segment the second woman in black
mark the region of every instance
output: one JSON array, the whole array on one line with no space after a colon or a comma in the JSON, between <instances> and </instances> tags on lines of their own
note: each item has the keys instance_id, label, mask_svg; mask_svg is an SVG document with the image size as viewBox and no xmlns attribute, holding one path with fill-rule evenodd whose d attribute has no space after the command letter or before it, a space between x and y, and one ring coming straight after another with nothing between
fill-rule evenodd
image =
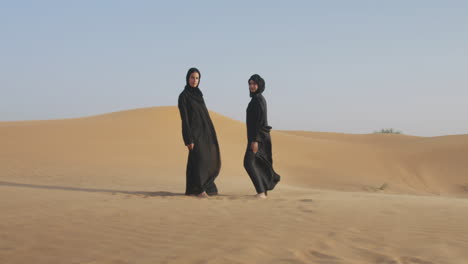
<instances>
[{"instance_id":1,"label":"second woman in black","mask_svg":"<svg viewBox=\"0 0 468 264\"><path fill-rule=\"evenodd\" d=\"M272 147L270 132L271 128L268 124L267 117L267 106L266 101L262 94L265 89L265 81L257 74L253 74L249 80L249 87L251 100L247 108L246 120L247 126L247 135L248 143L244 159L244 166L252 181L256 190L258 198L265 198L268 191L273 190L276 185L280 180L280 176L273 170Z\"/></svg>"}]
</instances>

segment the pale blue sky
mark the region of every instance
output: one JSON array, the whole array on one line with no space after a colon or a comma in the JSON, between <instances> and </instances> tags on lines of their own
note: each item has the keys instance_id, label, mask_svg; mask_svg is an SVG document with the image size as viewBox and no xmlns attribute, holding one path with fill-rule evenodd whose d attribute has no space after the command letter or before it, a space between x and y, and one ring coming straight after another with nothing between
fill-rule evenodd
<instances>
[{"instance_id":1,"label":"pale blue sky","mask_svg":"<svg viewBox=\"0 0 468 264\"><path fill-rule=\"evenodd\" d=\"M0 1L0 121L77 117L150 106L176 105L178 95L184 87L186 70L195 65L202 73L201 86L209 109L242 121L249 98L247 80L253 72L263 75L267 85L265 96L268 100L270 124L276 129L285 129L358 133L368 133L381 128L394 128L413 135L432 136L451 134L468 134L468 1L399 0L385 1L144 1Z\"/></svg>"}]
</instances>

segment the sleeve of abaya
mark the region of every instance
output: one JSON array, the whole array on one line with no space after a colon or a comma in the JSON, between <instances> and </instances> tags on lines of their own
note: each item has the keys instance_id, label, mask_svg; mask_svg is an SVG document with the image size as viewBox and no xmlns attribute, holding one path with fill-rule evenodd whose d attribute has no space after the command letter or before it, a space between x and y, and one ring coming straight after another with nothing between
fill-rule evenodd
<instances>
[{"instance_id":1,"label":"sleeve of abaya","mask_svg":"<svg viewBox=\"0 0 468 264\"><path fill-rule=\"evenodd\" d=\"M188 118L187 104L186 100L187 99L182 96L180 96L178 102L178 107L180 112L182 123L182 132L183 138L185 145L189 145L189 144L193 143L193 137L192 139L190 124Z\"/></svg>"},{"instance_id":2,"label":"sleeve of abaya","mask_svg":"<svg viewBox=\"0 0 468 264\"><path fill-rule=\"evenodd\" d=\"M254 141L259 142L263 141L262 140L261 128L264 126L266 117L265 114L265 110L264 112L263 105L259 102L258 101L255 105L255 114L256 118L255 127L256 134L255 135L255 139Z\"/></svg>"}]
</instances>

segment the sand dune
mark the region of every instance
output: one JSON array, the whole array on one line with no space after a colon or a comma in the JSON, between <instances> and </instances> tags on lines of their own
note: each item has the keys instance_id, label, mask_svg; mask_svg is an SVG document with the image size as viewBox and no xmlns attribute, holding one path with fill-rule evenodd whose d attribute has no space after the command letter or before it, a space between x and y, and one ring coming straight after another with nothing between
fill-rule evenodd
<instances>
[{"instance_id":1,"label":"sand dune","mask_svg":"<svg viewBox=\"0 0 468 264\"><path fill-rule=\"evenodd\" d=\"M468 135L462 135L426 138L413 136L372 134L364 135L294 131L276 131L272 133L275 168L282 176L282 181L269 199L261 202L252 198L255 189L241 166L246 143L245 124L211 112L219 137L223 166L217 183L223 195L206 199L184 197L186 150L182 143L178 110L174 107L153 107L73 119L34 121L0 122L0 263L420 263L468 263L468 199Z\"/></svg>"}]
</instances>

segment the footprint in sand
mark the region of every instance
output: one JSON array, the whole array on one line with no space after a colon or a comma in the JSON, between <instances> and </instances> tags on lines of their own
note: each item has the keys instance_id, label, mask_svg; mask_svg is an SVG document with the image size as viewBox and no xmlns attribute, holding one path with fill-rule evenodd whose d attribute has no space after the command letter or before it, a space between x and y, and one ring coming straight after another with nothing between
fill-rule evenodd
<instances>
[{"instance_id":1,"label":"footprint in sand","mask_svg":"<svg viewBox=\"0 0 468 264\"><path fill-rule=\"evenodd\" d=\"M336 262L340 260L339 258L331 255L325 254L315 250L310 250L309 253L320 261L323 261L327 263L332 263Z\"/></svg>"},{"instance_id":2,"label":"footprint in sand","mask_svg":"<svg viewBox=\"0 0 468 264\"><path fill-rule=\"evenodd\" d=\"M402 264L434 264L433 262L420 259L421 258L413 257L403 257L401 258Z\"/></svg>"}]
</instances>

